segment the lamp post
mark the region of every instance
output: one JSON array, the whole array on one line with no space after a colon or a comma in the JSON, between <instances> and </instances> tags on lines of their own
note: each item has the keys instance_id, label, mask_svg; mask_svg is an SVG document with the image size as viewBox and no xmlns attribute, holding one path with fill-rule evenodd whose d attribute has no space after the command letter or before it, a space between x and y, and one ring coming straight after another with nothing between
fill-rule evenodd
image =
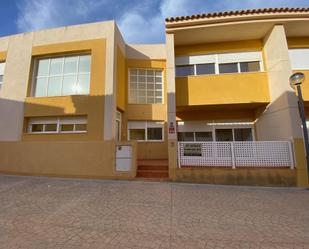
<instances>
[{"instance_id":1,"label":"lamp post","mask_svg":"<svg viewBox=\"0 0 309 249\"><path fill-rule=\"evenodd\" d=\"M309 178L309 147L308 132L306 122L305 110L304 105L304 101L302 96L301 85L304 80L305 80L305 76L303 73L297 72L290 76L290 83L291 87L297 86L296 87L298 98L298 103L299 111L303 129L304 142L305 144L306 158L308 175Z\"/></svg>"}]
</instances>

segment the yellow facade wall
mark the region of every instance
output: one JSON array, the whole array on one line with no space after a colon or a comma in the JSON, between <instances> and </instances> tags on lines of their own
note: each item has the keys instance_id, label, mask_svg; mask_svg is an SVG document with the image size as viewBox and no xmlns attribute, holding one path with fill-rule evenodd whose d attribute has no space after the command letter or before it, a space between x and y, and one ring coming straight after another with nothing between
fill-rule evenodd
<instances>
[{"instance_id":1,"label":"yellow facade wall","mask_svg":"<svg viewBox=\"0 0 309 249\"><path fill-rule=\"evenodd\" d=\"M214 53L235 52L247 51L258 50L262 50L263 46L263 44L261 40L248 40L246 41L222 42L220 43L210 43L193 45L177 46L175 48L175 56L186 55L192 55L207 54Z\"/></svg>"},{"instance_id":2,"label":"yellow facade wall","mask_svg":"<svg viewBox=\"0 0 309 249\"><path fill-rule=\"evenodd\" d=\"M41 142L0 142L0 172L8 174L29 175L71 177L94 178L127 179L135 178L136 174L135 154L133 152L132 166L132 170L127 172L117 172L115 166L115 148L116 144L112 141L91 141L53 142L51 143L47 141ZM134 152L136 151L135 144L131 143Z\"/></svg>"},{"instance_id":3,"label":"yellow facade wall","mask_svg":"<svg viewBox=\"0 0 309 249\"><path fill-rule=\"evenodd\" d=\"M291 38L287 38L288 47L291 48L302 48L309 47L309 37L289 37Z\"/></svg>"},{"instance_id":4,"label":"yellow facade wall","mask_svg":"<svg viewBox=\"0 0 309 249\"><path fill-rule=\"evenodd\" d=\"M127 122L131 120L144 121L167 121L167 112L166 75L166 60L146 60L126 59L126 84L128 87L128 70L131 68L146 68L163 69L164 75L164 104L129 104L127 101L126 111L123 116L122 131L122 139L125 140L127 139ZM165 132L164 136L165 138L163 142L138 142L137 149L137 155L138 159L165 159L168 157L167 144L167 129L165 124L164 132ZM126 88L126 96L128 96L128 88Z\"/></svg>"},{"instance_id":5,"label":"yellow facade wall","mask_svg":"<svg viewBox=\"0 0 309 249\"><path fill-rule=\"evenodd\" d=\"M24 113L25 118L24 133L22 139L24 141L30 141L37 140L35 141L56 140L103 140L104 112L104 96L77 96L50 97L44 98L26 98ZM83 116L87 116L88 125L87 126L87 133L79 134L29 134L26 132L27 128L27 120L32 117L48 117L71 116L76 116L74 115Z\"/></svg>"},{"instance_id":6,"label":"yellow facade wall","mask_svg":"<svg viewBox=\"0 0 309 249\"><path fill-rule=\"evenodd\" d=\"M30 75L28 96L25 101L25 109L24 114L25 118L24 133L22 137L22 141L57 140L103 140L104 118L104 93L106 49L106 39L100 39L96 40L91 40L76 42L71 42L60 44L47 45L35 47L32 50L33 59L44 56L50 57L62 54L81 53L91 53L91 67L90 90L90 95L83 95L48 97L31 97L32 80ZM27 121L29 117L63 116L73 116L76 115L83 115L87 116L88 122L88 132L84 134L26 134Z\"/></svg>"},{"instance_id":7,"label":"yellow facade wall","mask_svg":"<svg viewBox=\"0 0 309 249\"><path fill-rule=\"evenodd\" d=\"M0 61L5 61L6 57L6 52L1 52L0 50Z\"/></svg>"},{"instance_id":8,"label":"yellow facade wall","mask_svg":"<svg viewBox=\"0 0 309 249\"><path fill-rule=\"evenodd\" d=\"M173 169L170 173L173 177L172 176L173 181L202 183L213 184L234 185L269 186L280 186L289 187L297 185L297 181L296 170L286 169L253 169L245 168L241 169L215 168L188 168L190 167L184 168L179 169Z\"/></svg>"},{"instance_id":9,"label":"yellow facade wall","mask_svg":"<svg viewBox=\"0 0 309 249\"><path fill-rule=\"evenodd\" d=\"M233 106L230 107L230 108L216 110L215 108L208 109L190 110L190 108L187 110L177 111L176 118L179 121L195 121L216 120L242 120L244 121L251 122L255 120L255 109L246 109L243 107L237 107L237 109Z\"/></svg>"},{"instance_id":10,"label":"yellow facade wall","mask_svg":"<svg viewBox=\"0 0 309 249\"><path fill-rule=\"evenodd\" d=\"M293 144L294 142L294 151L296 167L297 177L297 186L300 187L308 187L309 185L308 174L306 160L306 155L305 150L304 141L305 140L297 138L299 139L294 139Z\"/></svg>"},{"instance_id":11,"label":"yellow facade wall","mask_svg":"<svg viewBox=\"0 0 309 249\"><path fill-rule=\"evenodd\" d=\"M305 102L306 106L309 106L309 70L297 70L297 72L301 72L305 74L305 80L302 84L301 86L303 98Z\"/></svg>"},{"instance_id":12,"label":"yellow facade wall","mask_svg":"<svg viewBox=\"0 0 309 249\"><path fill-rule=\"evenodd\" d=\"M127 101L127 119L130 120L163 120L161 121L167 120L167 97L166 84L167 86L166 77L166 60L140 60L126 59L126 85L128 86L129 83L128 80L128 72L130 68L144 68L163 69L164 79L164 85L163 104L129 104ZM126 96L128 96L128 87L126 87Z\"/></svg>"},{"instance_id":13,"label":"yellow facade wall","mask_svg":"<svg viewBox=\"0 0 309 249\"><path fill-rule=\"evenodd\" d=\"M209 105L236 104L241 104L245 103L249 104L264 103L270 103L267 75L266 73L259 72L259 73L224 74L220 75L195 76L183 77L176 77L176 106Z\"/></svg>"},{"instance_id":14,"label":"yellow facade wall","mask_svg":"<svg viewBox=\"0 0 309 249\"><path fill-rule=\"evenodd\" d=\"M120 48L118 46L117 51L117 108L123 111L125 110L126 106L127 95L126 72L126 63L125 58Z\"/></svg>"}]
</instances>

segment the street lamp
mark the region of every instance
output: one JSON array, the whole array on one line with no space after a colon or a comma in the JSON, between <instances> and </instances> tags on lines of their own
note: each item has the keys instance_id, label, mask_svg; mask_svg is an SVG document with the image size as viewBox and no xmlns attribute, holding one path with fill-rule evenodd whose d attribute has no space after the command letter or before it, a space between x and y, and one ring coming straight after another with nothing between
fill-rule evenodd
<instances>
[{"instance_id":1,"label":"street lamp","mask_svg":"<svg viewBox=\"0 0 309 249\"><path fill-rule=\"evenodd\" d=\"M296 86L298 98L298 104L300 116L302 123L304 140L306 153L307 168L308 174L308 178L309 176L309 149L308 132L306 122L305 110L304 105L304 101L302 96L301 85L304 80L305 80L305 76L303 73L297 72L290 76L290 83L291 87L292 87Z\"/></svg>"}]
</instances>

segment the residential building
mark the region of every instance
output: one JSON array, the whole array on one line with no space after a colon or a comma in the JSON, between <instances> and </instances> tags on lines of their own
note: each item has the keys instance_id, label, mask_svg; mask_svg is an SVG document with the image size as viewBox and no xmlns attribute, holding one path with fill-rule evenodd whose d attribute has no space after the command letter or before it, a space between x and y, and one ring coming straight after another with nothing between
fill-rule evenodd
<instances>
[{"instance_id":1,"label":"residential building","mask_svg":"<svg viewBox=\"0 0 309 249\"><path fill-rule=\"evenodd\" d=\"M175 181L234 184L293 186L308 186L308 179L302 130L298 111L296 94L289 84L289 77L295 70L304 72L308 79L302 86L307 116L309 112L309 9L282 8L278 9L259 9L168 18L166 22L166 44L129 45L125 43L116 23L112 21L72 26L14 35L0 38L0 172L18 174L121 179L133 179L137 177L163 177Z\"/></svg>"}]
</instances>

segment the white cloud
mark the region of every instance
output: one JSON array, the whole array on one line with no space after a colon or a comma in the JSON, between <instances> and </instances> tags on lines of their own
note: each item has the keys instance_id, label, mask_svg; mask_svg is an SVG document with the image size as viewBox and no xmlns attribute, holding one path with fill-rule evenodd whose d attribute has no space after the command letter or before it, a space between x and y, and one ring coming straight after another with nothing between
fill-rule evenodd
<instances>
[{"instance_id":1,"label":"white cloud","mask_svg":"<svg viewBox=\"0 0 309 249\"><path fill-rule=\"evenodd\" d=\"M191 7L190 6L190 1L186 0L164 0L161 2L160 9L160 13L162 17L168 17L182 15L188 15L190 11Z\"/></svg>"},{"instance_id":2,"label":"white cloud","mask_svg":"<svg viewBox=\"0 0 309 249\"><path fill-rule=\"evenodd\" d=\"M38 0L21 0L23 1L18 5L18 11L19 9L17 20L16 22L18 31L22 32L54 27L66 25L85 21L93 11L105 4L106 0Z\"/></svg>"},{"instance_id":3,"label":"white cloud","mask_svg":"<svg viewBox=\"0 0 309 249\"><path fill-rule=\"evenodd\" d=\"M145 13L145 9L140 8L139 6L135 9L131 11L127 12L122 16L118 19L118 24L123 35L126 41L130 43L158 43L164 41L164 20L166 17L178 15L186 15L190 13L190 0L163 0L160 2L159 11L157 12L153 11L152 13Z\"/></svg>"},{"instance_id":4,"label":"white cloud","mask_svg":"<svg viewBox=\"0 0 309 249\"><path fill-rule=\"evenodd\" d=\"M139 11L136 9L130 10L120 17L118 21L119 26L126 41L130 43L156 43L164 41L164 19L167 17L189 15L200 13L219 11L249 9L256 8L279 7L300 7L309 5L309 0L232 0L215 0L217 1L209 0L160 0L160 5L158 13L153 11L147 14L144 14L145 11Z\"/></svg>"},{"instance_id":5,"label":"white cloud","mask_svg":"<svg viewBox=\"0 0 309 249\"><path fill-rule=\"evenodd\" d=\"M19 11L16 23L18 31L22 32L60 26L99 20L116 19L122 33L128 43L158 43L164 41L164 20L166 17L188 15L200 13L238 9L293 6L300 7L309 5L309 0L217 0L158 0L154 1L144 0L145 1L133 0L129 1L123 0L20 0L21 2L18 6Z\"/></svg>"}]
</instances>

